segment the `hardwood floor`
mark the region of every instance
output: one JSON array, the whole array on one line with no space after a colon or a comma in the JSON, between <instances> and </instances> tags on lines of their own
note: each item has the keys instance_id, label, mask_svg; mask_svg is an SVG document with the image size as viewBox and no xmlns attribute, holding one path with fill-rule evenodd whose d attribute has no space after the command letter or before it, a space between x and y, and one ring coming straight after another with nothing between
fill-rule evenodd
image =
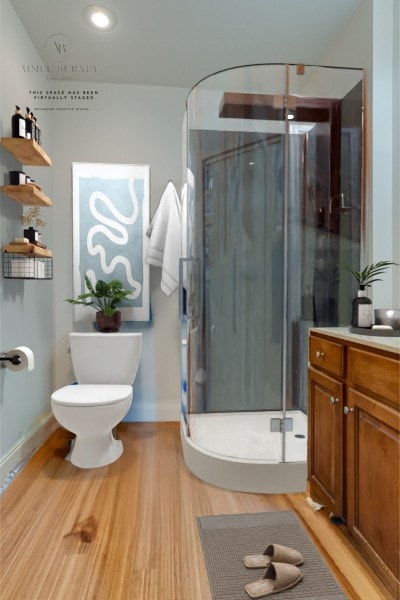
<instances>
[{"instance_id":1,"label":"hardwood floor","mask_svg":"<svg viewBox=\"0 0 400 600\"><path fill-rule=\"evenodd\" d=\"M117 432L124 445L124 453L118 461L106 467L90 470L80 470L64 460L69 432L59 428L27 464L6 489L1 498L1 577L0 598L6 600L211 600L195 516L217 514L293 510L300 518L334 574L350 599L371 600L391 598L365 563L359 559L339 527L333 526L322 511L315 512L307 505L303 494L289 495L249 494L224 490L200 481L186 469L182 455L178 423L121 423Z\"/></svg>"}]
</instances>

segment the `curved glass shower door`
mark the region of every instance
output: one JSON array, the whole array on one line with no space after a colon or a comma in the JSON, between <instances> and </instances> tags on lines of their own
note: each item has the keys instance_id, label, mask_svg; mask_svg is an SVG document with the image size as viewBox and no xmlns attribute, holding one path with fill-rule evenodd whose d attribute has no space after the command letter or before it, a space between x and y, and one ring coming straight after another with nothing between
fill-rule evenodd
<instances>
[{"instance_id":1,"label":"curved glass shower door","mask_svg":"<svg viewBox=\"0 0 400 600\"><path fill-rule=\"evenodd\" d=\"M231 134L231 150L228 144L216 155L204 160L203 169L205 213L204 228L205 243L204 252L204 316L208 331L205 341L205 362L207 374L207 394L204 408L206 412L282 410L282 377L283 267L284 126L281 121L281 133L243 132Z\"/></svg>"},{"instance_id":2,"label":"curved glass shower door","mask_svg":"<svg viewBox=\"0 0 400 600\"><path fill-rule=\"evenodd\" d=\"M209 451L238 459L276 462L306 461L307 423L307 392L306 385L308 328L314 325L338 325L340 316L347 324L349 315L346 303L353 293L348 284L334 277L325 283L322 276L340 259L348 264L359 264L361 211L351 211L352 226L346 225L341 209L346 178L336 173L351 168L340 158L345 139L339 115L344 114L346 94L358 100L352 105L362 115L362 71L334 69L306 66L303 73L294 65L258 65L237 68L213 75L195 86L188 96L185 133L186 161L184 175L184 211L187 235L183 245L185 259L182 264L182 298L185 395L183 403L187 432L193 441ZM361 121L357 120L351 179L354 206L361 207Z\"/></svg>"}]
</instances>

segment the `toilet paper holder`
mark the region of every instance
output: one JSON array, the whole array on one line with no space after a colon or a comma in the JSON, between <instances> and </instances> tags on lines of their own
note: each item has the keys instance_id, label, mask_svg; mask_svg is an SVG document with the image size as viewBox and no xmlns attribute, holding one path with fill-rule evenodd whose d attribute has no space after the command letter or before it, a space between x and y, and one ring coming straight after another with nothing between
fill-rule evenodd
<instances>
[{"instance_id":1,"label":"toilet paper holder","mask_svg":"<svg viewBox=\"0 0 400 600\"><path fill-rule=\"evenodd\" d=\"M0 352L1 368L5 368L12 371L17 372L27 369L29 371L34 370L34 355L31 349L25 346L18 346L6 352Z\"/></svg>"},{"instance_id":2,"label":"toilet paper holder","mask_svg":"<svg viewBox=\"0 0 400 600\"><path fill-rule=\"evenodd\" d=\"M2 353L0 356L0 361L9 361L13 364L15 365L19 365L21 362L21 358L20 356L16 354L11 356L6 356L7 353Z\"/></svg>"}]
</instances>

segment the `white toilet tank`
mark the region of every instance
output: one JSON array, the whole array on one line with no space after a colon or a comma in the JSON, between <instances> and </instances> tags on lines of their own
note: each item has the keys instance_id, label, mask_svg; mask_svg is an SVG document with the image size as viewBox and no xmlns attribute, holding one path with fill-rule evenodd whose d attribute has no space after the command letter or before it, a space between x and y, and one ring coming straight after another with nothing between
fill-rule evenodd
<instances>
[{"instance_id":1,"label":"white toilet tank","mask_svg":"<svg viewBox=\"0 0 400 600\"><path fill-rule=\"evenodd\" d=\"M142 333L70 333L70 343L72 362L78 384L109 384L132 385L135 379L140 360Z\"/></svg>"}]
</instances>

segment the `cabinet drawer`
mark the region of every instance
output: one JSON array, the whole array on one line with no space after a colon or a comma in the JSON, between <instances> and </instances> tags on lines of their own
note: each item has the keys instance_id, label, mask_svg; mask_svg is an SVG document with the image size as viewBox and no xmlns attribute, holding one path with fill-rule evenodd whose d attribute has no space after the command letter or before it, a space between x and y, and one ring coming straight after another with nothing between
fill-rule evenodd
<instances>
[{"instance_id":1,"label":"cabinet drawer","mask_svg":"<svg viewBox=\"0 0 400 600\"><path fill-rule=\"evenodd\" d=\"M348 378L350 386L359 388L373 393L385 399L386 402L396 407L400 407L400 364L398 359L380 355L376 353L368 352L354 348L349 348L348 353Z\"/></svg>"},{"instance_id":2,"label":"cabinet drawer","mask_svg":"<svg viewBox=\"0 0 400 600\"><path fill-rule=\"evenodd\" d=\"M344 347L341 345L334 342L311 335L309 341L309 364L315 368L323 370L333 375L340 377L344 377Z\"/></svg>"}]
</instances>

